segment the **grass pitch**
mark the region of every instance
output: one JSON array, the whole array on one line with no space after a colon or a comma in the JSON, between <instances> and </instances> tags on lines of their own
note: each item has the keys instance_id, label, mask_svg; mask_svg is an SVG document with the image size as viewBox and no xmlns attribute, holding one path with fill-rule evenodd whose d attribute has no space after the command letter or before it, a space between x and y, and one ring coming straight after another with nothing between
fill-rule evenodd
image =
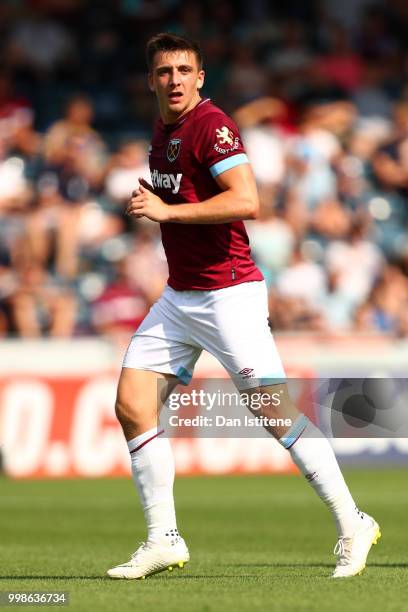
<instances>
[{"instance_id":1,"label":"grass pitch","mask_svg":"<svg viewBox=\"0 0 408 612\"><path fill-rule=\"evenodd\" d=\"M184 570L163 573L143 581L112 581L104 576L106 569L126 560L144 537L143 521L131 480L42 481L12 482L0 478L0 591L69 591L71 610L166 611L297 611L408 611L408 538L407 531L408 501L407 470L350 471L346 476L360 507L373 514L381 525L383 537L370 555L368 567L362 576L342 581L329 581L334 561L332 551L336 538L331 516L299 476L265 476L181 478L175 483L179 526L189 545L192 558Z\"/></svg>"}]
</instances>

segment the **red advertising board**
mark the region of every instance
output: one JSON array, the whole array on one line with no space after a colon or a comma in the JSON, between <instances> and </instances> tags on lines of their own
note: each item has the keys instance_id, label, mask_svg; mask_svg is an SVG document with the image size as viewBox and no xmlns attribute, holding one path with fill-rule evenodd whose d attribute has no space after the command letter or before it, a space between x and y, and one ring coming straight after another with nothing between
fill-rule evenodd
<instances>
[{"instance_id":1,"label":"red advertising board","mask_svg":"<svg viewBox=\"0 0 408 612\"><path fill-rule=\"evenodd\" d=\"M64 477L92 477L126 475L130 473L128 450L114 412L117 375L108 374L68 377L49 377L25 375L8 376L0 379L0 438L6 471L9 476L17 478ZM284 472L294 469L288 453L278 444L271 439L245 438L174 438L172 442L175 455L177 472L183 474Z\"/></svg>"}]
</instances>

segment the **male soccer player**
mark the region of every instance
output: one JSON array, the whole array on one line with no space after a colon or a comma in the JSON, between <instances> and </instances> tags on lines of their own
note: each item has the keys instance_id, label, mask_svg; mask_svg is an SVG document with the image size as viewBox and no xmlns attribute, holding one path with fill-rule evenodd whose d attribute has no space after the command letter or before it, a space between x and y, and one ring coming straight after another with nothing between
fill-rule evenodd
<instances>
[{"instance_id":1,"label":"male soccer player","mask_svg":"<svg viewBox=\"0 0 408 612\"><path fill-rule=\"evenodd\" d=\"M243 220L256 218L258 208L257 192L253 175L236 124L209 100L199 97L204 80L201 51L196 44L178 36L162 33L153 37L147 44L148 82L157 99L160 113L153 135L150 156L152 187L141 180L128 205L127 213L134 217L146 217L161 224L162 238L169 266L168 285L132 338L126 353L118 386L116 412L126 438L131 458L132 472L144 512L148 530L147 541L134 553L129 561L107 571L111 578L139 579L189 562L189 551L177 528L173 496L174 464L170 443L158 426L157 388L160 380L165 386L162 400L179 381L188 383L202 348L215 355L229 373L239 390L256 390L271 394L281 390L283 400L270 416L291 418L292 426L267 428L290 453L295 463L334 516L339 538L336 548L339 558L333 577L355 576L364 569L369 550L380 535L379 526L372 518L358 510L343 478L330 444L318 429L290 403L285 384L278 384L285 374L267 322L267 291L261 274L252 260Z\"/></svg>"}]
</instances>

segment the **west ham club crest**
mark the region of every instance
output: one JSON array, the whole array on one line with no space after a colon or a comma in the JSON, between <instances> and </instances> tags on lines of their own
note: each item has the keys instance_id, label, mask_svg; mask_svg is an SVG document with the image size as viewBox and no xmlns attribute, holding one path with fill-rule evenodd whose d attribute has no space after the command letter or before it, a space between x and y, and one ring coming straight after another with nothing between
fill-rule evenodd
<instances>
[{"instance_id":1,"label":"west ham club crest","mask_svg":"<svg viewBox=\"0 0 408 612\"><path fill-rule=\"evenodd\" d=\"M177 158L179 154L181 146L181 139L177 138L171 138L168 144L167 151L167 159L171 162L175 161Z\"/></svg>"}]
</instances>

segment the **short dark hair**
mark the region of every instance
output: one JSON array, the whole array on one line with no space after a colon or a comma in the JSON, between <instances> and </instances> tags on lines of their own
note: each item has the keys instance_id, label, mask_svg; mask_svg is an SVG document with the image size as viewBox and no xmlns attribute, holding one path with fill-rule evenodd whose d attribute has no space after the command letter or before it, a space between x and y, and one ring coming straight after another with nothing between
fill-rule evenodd
<instances>
[{"instance_id":1,"label":"short dark hair","mask_svg":"<svg viewBox=\"0 0 408 612\"><path fill-rule=\"evenodd\" d=\"M190 51L193 52L196 57L198 66L201 71L203 64L203 59L202 52L198 43L181 36L165 32L156 35L149 39L146 46L146 57L148 70L151 71L153 64L154 57L157 52Z\"/></svg>"}]
</instances>

